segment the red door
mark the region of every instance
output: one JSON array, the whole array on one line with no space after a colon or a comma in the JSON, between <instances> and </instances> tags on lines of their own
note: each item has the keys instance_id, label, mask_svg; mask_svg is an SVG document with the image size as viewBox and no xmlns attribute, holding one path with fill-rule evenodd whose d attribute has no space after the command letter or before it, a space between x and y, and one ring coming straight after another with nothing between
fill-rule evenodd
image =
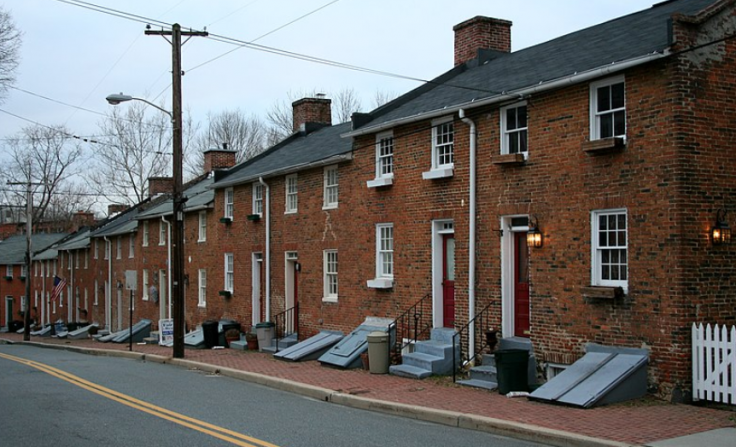
<instances>
[{"instance_id":1,"label":"red door","mask_svg":"<svg viewBox=\"0 0 736 447\"><path fill-rule=\"evenodd\" d=\"M455 272L455 260L454 256L455 250L455 240L454 235L443 235L443 280L442 284L443 288L443 327L453 327L455 318L455 298L454 294Z\"/></svg>"},{"instance_id":2,"label":"red door","mask_svg":"<svg viewBox=\"0 0 736 447\"><path fill-rule=\"evenodd\" d=\"M527 233L518 232L514 234L514 299L514 335L521 337L529 337L530 321L529 278L528 265L528 248L526 239Z\"/></svg>"}]
</instances>

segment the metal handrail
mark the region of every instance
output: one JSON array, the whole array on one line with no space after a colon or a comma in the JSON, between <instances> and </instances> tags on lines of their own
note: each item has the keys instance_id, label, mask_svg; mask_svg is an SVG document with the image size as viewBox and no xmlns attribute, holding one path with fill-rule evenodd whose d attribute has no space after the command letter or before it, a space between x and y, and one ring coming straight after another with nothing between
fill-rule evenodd
<instances>
[{"instance_id":1,"label":"metal handrail","mask_svg":"<svg viewBox=\"0 0 736 447\"><path fill-rule=\"evenodd\" d=\"M279 342L281 339L293 334L298 334L299 330L299 304L297 303L292 307L283 311L273 317L274 327L276 342L275 352L279 352ZM291 329L287 328L287 322L292 322Z\"/></svg>"},{"instance_id":2,"label":"metal handrail","mask_svg":"<svg viewBox=\"0 0 736 447\"><path fill-rule=\"evenodd\" d=\"M417 341L426 334L430 332L432 328L432 305L431 301L432 295L430 292L395 319L388 327L389 333L393 338L393 348L389 350L389 364L399 364L402 350L408 345Z\"/></svg>"},{"instance_id":3,"label":"metal handrail","mask_svg":"<svg viewBox=\"0 0 736 447\"><path fill-rule=\"evenodd\" d=\"M453 367L453 382L456 382L456 373L472 361L475 361L485 348L493 344L493 340L497 336L497 332L491 324L490 311L492 303L484 308L471 320L453 335L452 351ZM474 352L469 353L469 334L471 325L475 330L474 332L475 336ZM457 356L456 348L460 348L460 356ZM458 360L460 360L460 365L457 364ZM487 331L489 335L486 335Z\"/></svg>"}]
</instances>

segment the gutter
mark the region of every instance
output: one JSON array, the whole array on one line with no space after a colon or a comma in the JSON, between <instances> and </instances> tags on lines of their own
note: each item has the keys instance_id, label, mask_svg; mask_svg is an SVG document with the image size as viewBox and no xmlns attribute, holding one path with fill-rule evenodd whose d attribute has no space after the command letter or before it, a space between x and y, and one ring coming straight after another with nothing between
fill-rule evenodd
<instances>
[{"instance_id":1,"label":"gutter","mask_svg":"<svg viewBox=\"0 0 736 447\"><path fill-rule=\"evenodd\" d=\"M408 117L400 118L342 134L341 137L352 137L376 133L402 125L439 117L455 113L462 109L468 109L496 104L511 100L520 100L527 96L587 81L621 71L667 57L669 53L665 51L661 53L657 52L619 62L613 62L608 65L559 78L532 86L506 92L499 95L478 100L474 99L460 104L422 113Z\"/></svg>"},{"instance_id":2,"label":"gutter","mask_svg":"<svg viewBox=\"0 0 736 447\"><path fill-rule=\"evenodd\" d=\"M264 186L265 190L265 207L264 212L266 215L266 270L265 274L266 278L266 287L265 320L266 322L270 321L270 287L271 279L270 270L271 264L270 241L270 188L268 184L264 182L263 178L259 176L258 180L260 184Z\"/></svg>"},{"instance_id":3,"label":"gutter","mask_svg":"<svg viewBox=\"0 0 736 447\"><path fill-rule=\"evenodd\" d=\"M476 163L477 141L477 128L475 122L465 116L465 109L459 109L459 118L470 127L469 132L469 170L470 168L469 177L469 204L470 208L469 219L469 255L468 278L469 322L475 318L476 305L475 300L476 244ZM475 329L474 325L470 325L468 339L468 352L471 353L475 352Z\"/></svg>"}]
</instances>

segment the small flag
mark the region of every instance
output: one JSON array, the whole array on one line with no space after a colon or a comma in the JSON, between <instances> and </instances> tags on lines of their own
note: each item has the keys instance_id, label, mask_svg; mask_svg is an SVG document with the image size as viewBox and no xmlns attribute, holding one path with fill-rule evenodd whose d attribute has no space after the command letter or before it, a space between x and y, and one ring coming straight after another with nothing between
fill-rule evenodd
<instances>
[{"instance_id":1,"label":"small flag","mask_svg":"<svg viewBox=\"0 0 736 447\"><path fill-rule=\"evenodd\" d=\"M51 300L54 301L60 296L63 290L67 283L65 279L55 276L54 279L54 288L52 292Z\"/></svg>"}]
</instances>

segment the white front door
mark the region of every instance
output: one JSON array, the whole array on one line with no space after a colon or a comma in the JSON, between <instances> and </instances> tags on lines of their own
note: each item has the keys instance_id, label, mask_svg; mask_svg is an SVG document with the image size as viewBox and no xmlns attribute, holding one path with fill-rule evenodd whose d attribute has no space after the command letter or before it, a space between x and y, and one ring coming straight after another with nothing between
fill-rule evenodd
<instances>
[{"instance_id":1,"label":"white front door","mask_svg":"<svg viewBox=\"0 0 736 447\"><path fill-rule=\"evenodd\" d=\"M447 293L450 285L454 291L454 223L450 220L439 220L432 222L432 235L431 239L432 251L432 297L433 317L432 321L433 327L444 327L447 322L454 321L454 294L452 300L453 305L448 307L449 302ZM447 250L448 242L452 248L452 262L453 277L452 284L447 282L448 262L448 255ZM447 313L453 313L453 315L444 315Z\"/></svg>"},{"instance_id":2,"label":"white front door","mask_svg":"<svg viewBox=\"0 0 736 447\"><path fill-rule=\"evenodd\" d=\"M253 253L252 258L252 326L262 322L261 317L262 309L261 282L262 260L262 253Z\"/></svg>"}]
</instances>

